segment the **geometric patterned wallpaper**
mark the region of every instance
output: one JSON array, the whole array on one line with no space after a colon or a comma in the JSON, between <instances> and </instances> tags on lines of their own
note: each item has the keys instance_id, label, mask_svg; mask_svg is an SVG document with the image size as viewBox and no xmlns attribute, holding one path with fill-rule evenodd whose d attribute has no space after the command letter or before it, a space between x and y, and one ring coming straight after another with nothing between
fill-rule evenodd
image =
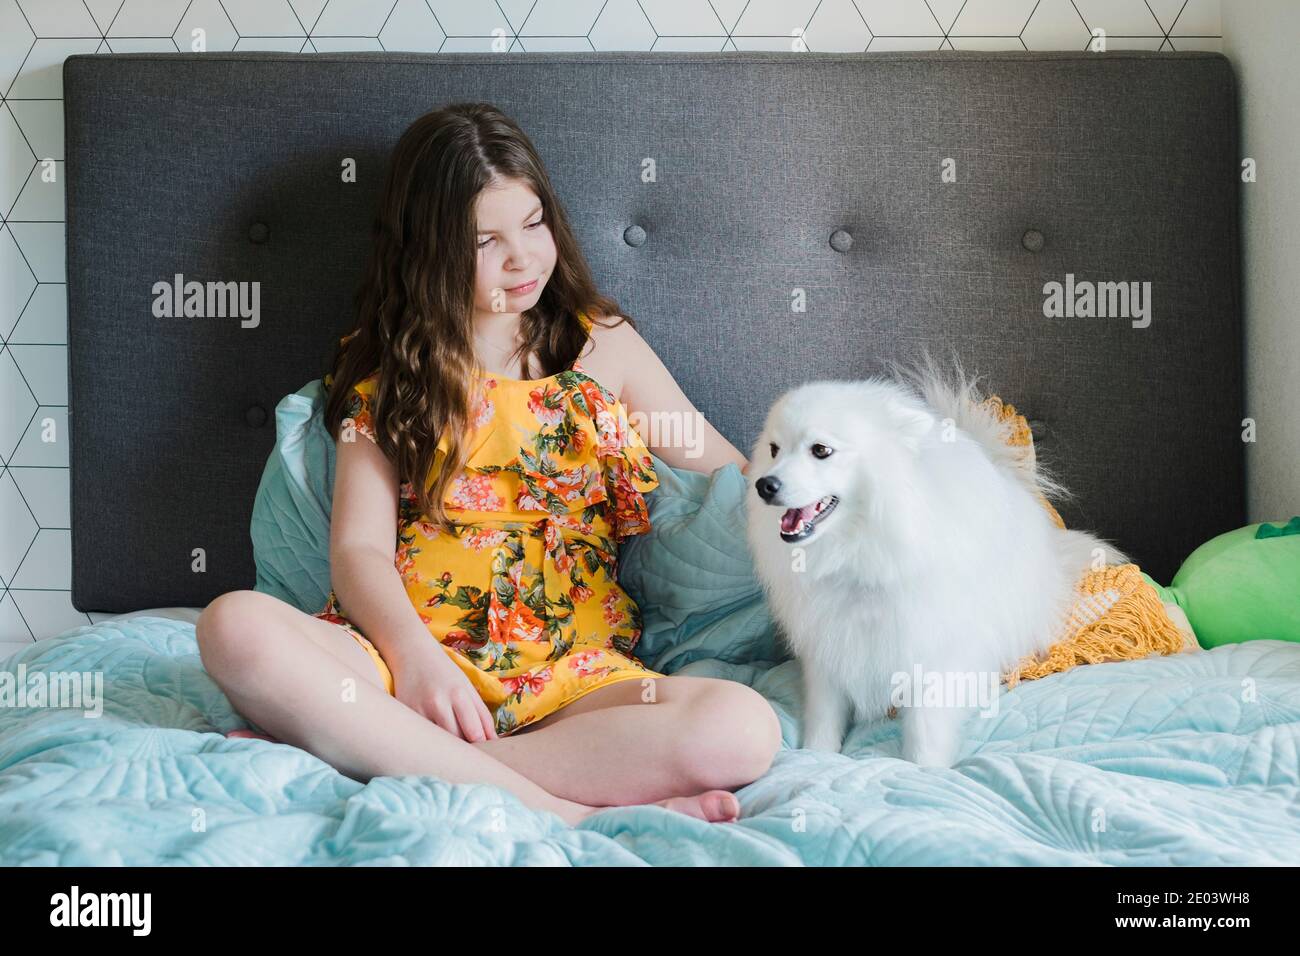
<instances>
[{"instance_id":1,"label":"geometric patterned wallpaper","mask_svg":"<svg viewBox=\"0 0 1300 956\"><path fill-rule=\"evenodd\" d=\"M28 642L112 616L79 612L71 606L63 197L63 133L61 65L71 53L190 52L196 28L202 30L206 51L271 50L314 53L345 51L728 51L792 49L796 35L808 51L977 50L1084 50L1098 26L1105 31L1107 49L1221 50L1220 0L140 0L0 0L0 658L13 648L5 643Z\"/></svg>"}]
</instances>

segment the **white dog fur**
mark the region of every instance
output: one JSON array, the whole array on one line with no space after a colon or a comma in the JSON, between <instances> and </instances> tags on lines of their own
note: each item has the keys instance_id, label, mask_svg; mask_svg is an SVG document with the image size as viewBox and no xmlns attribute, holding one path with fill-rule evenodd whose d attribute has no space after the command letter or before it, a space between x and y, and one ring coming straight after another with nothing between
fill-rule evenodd
<instances>
[{"instance_id":1,"label":"white dog fur","mask_svg":"<svg viewBox=\"0 0 1300 956\"><path fill-rule=\"evenodd\" d=\"M1128 560L1109 543L1083 532L1058 529L1037 497L1059 498L1064 489L1005 442L1008 427L979 405L980 395L958 367L950 377L940 374L928 357L923 367L895 371L899 380L821 381L798 386L775 401L751 455L747 498L749 542L771 611L804 672L804 747L839 752L849 721L883 719L918 666L924 675L978 674L996 691L1001 673L1059 638L1080 577L1091 567ZM963 724L978 708L949 694L944 706L899 706L903 758L925 766L952 766L961 750ZM804 539L790 544L780 536L782 513L813 504L830 494L839 499ZM757 490L765 478L768 482L769 504Z\"/></svg>"}]
</instances>

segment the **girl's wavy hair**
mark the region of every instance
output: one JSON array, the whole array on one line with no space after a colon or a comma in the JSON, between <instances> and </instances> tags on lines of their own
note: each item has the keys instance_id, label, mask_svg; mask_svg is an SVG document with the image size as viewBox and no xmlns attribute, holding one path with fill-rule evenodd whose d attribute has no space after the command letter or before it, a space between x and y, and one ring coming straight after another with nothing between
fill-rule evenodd
<instances>
[{"instance_id":1,"label":"girl's wavy hair","mask_svg":"<svg viewBox=\"0 0 1300 956\"><path fill-rule=\"evenodd\" d=\"M379 447L396 466L400 483L412 483L417 511L433 524L451 528L443 502L451 479L463 471L469 453L464 443L473 413L473 376L483 372L475 356L473 310L477 255L476 200L482 190L506 180L523 181L539 198L556 246L557 262L537 304L520 315L522 345L510 357L519 356L525 378L545 377L567 369L577 359L588 337L576 314L583 311L594 321L621 314L618 302L600 294L543 165L527 135L508 117L487 103L455 103L419 117L403 132L392 154L372 231L372 245L364 277L356 296L357 327L335 350L323 422L337 442L353 385L377 373L371 411ZM444 466L434 473L437 445L445 431L449 441ZM542 371L540 377L528 374L534 358Z\"/></svg>"}]
</instances>

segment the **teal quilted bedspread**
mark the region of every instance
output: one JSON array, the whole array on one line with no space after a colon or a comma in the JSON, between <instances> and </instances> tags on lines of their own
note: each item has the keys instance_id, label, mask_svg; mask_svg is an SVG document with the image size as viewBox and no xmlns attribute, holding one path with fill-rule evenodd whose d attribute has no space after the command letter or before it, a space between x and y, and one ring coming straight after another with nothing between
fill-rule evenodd
<instances>
[{"instance_id":1,"label":"teal quilted bedspread","mask_svg":"<svg viewBox=\"0 0 1300 956\"><path fill-rule=\"evenodd\" d=\"M1165 658L1088 666L1024 684L1002 697L996 717L971 721L962 760L952 769L921 768L900 760L897 720L856 725L839 755L797 750L800 711L798 665L792 660L742 664L701 658L680 672L739 680L761 691L780 716L786 741L769 773L738 792L744 816L736 824L710 824L655 807L613 808L572 829L550 814L531 811L504 790L485 785L450 785L426 776L381 777L361 784L293 746L222 736L246 725L201 667L192 624L148 616L86 626L35 644L0 664L0 698L10 691L0 708L0 865L273 864L377 865L436 864L752 864L756 865L923 864L1300 864L1300 645L1264 640ZM34 705L15 696L17 674L28 685L53 672L103 674L102 712Z\"/></svg>"}]
</instances>

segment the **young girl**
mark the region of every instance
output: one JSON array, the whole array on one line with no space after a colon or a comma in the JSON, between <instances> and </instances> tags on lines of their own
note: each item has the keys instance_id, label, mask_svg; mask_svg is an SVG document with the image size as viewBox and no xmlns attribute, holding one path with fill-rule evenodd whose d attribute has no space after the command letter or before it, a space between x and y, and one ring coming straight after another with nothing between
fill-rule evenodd
<instances>
[{"instance_id":1,"label":"young girl","mask_svg":"<svg viewBox=\"0 0 1300 956\"><path fill-rule=\"evenodd\" d=\"M366 275L357 298L360 326L337 347L324 417L338 445L330 544L332 590L324 610L310 616L260 591L235 591L214 599L197 622L202 663L244 717L278 739L306 749L352 777L425 773L452 782L504 786L524 803L575 823L602 807L653 802L712 822L739 818L735 789L765 773L781 743L779 723L765 698L740 682L654 673L632 655L642 627L639 608L615 581L619 541L650 529L644 494L658 485L649 449L627 420L635 412L680 425L649 447L671 465L707 472L747 460L700 415L615 302L599 294L544 168L526 134L487 104L456 104L421 117L403 133L390 160ZM702 424L702 448L682 445L688 415Z\"/></svg>"}]
</instances>

